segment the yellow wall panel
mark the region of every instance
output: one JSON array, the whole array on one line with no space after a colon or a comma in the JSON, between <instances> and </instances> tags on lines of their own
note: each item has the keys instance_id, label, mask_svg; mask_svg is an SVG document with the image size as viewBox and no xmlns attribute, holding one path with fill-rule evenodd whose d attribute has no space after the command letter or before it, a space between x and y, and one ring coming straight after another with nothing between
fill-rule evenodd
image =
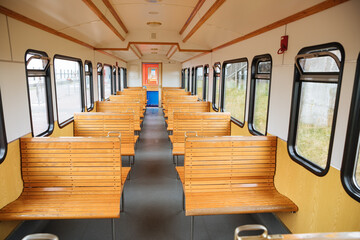
<instances>
[{"instance_id":1,"label":"yellow wall panel","mask_svg":"<svg viewBox=\"0 0 360 240\"><path fill-rule=\"evenodd\" d=\"M249 132L248 128L248 124L246 121L243 127L241 127L236 124L232 122L231 123L231 135L234 136L251 136L253 135Z\"/></svg>"},{"instance_id":2,"label":"yellow wall panel","mask_svg":"<svg viewBox=\"0 0 360 240\"><path fill-rule=\"evenodd\" d=\"M318 177L298 164L293 161L288 154L286 141L278 139L278 144L275 183L277 190L291 199L300 209L297 213L279 213L278 216L293 233L324 232L360 231L360 203L352 199L345 191L341 183L340 176L340 171L332 167L324 177Z\"/></svg>"}]
</instances>

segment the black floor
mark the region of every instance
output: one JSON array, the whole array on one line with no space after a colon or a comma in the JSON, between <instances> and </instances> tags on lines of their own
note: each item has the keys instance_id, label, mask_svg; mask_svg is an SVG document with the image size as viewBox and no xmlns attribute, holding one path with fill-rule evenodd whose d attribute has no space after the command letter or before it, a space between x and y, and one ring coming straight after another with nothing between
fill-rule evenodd
<instances>
[{"instance_id":1,"label":"black floor","mask_svg":"<svg viewBox=\"0 0 360 240\"><path fill-rule=\"evenodd\" d=\"M120 219L116 219L116 239L129 240L139 240L143 239L152 240L185 240L190 239L190 217L186 217L182 209L182 186L177 177L172 160L170 143L168 139L163 116L161 110L157 108L148 108L140 138L136 150L135 164L131 171L131 180L126 182L124 189L125 197L125 211L121 213ZM38 232L52 233L58 236L60 240L84 239L111 239L111 219L95 219L93 220L56 220L48 221ZM195 240L233 239L234 229L238 226L246 224L257 223L251 215L221 215L217 216L203 216L195 217ZM21 239L25 233L20 229L8 239Z\"/></svg>"}]
</instances>

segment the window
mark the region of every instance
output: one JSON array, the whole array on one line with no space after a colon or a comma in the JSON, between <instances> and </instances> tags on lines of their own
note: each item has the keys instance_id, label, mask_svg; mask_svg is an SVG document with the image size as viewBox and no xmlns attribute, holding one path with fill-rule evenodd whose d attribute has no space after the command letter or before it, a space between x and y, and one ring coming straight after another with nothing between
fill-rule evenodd
<instances>
[{"instance_id":1,"label":"window","mask_svg":"<svg viewBox=\"0 0 360 240\"><path fill-rule=\"evenodd\" d=\"M189 68L187 68L184 70L185 78L184 76L185 82L185 91L189 92L189 75L190 77L189 72Z\"/></svg>"},{"instance_id":2,"label":"window","mask_svg":"<svg viewBox=\"0 0 360 240\"><path fill-rule=\"evenodd\" d=\"M209 65L205 65L204 68L204 86L203 99L204 101L208 101L209 99Z\"/></svg>"},{"instance_id":3,"label":"window","mask_svg":"<svg viewBox=\"0 0 360 240\"><path fill-rule=\"evenodd\" d=\"M203 100L203 96L204 80L203 66L199 66L195 68L195 82L196 87L195 94L197 94L199 99L202 100Z\"/></svg>"},{"instance_id":4,"label":"window","mask_svg":"<svg viewBox=\"0 0 360 240\"><path fill-rule=\"evenodd\" d=\"M113 66L112 69L112 74L113 72L111 85L112 87L112 94L115 95L116 93L116 66Z\"/></svg>"},{"instance_id":5,"label":"window","mask_svg":"<svg viewBox=\"0 0 360 240\"><path fill-rule=\"evenodd\" d=\"M30 118L31 122L32 134L34 136L42 136L51 134L53 130L54 126L53 110L52 97L51 87L50 70L50 59L46 53L44 52L32 50L28 50L25 54L26 72L27 86L29 102Z\"/></svg>"},{"instance_id":6,"label":"window","mask_svg":"<svg viewBox=\"0 0 360 240\"><path fill-rule=\"evenodd\" d=\"M121 91L122 86L123 87L121 83L122 79L121 81L122 68L119 68L118 66L118 81L116 85L116 91Z\"/></svg>"},{"instance_id":7,"label":"window","mask_svg":"<svg viewBox=\"0 0 360 240\"><path fill-rule=\"evenodd\" d=\"M4 161L7 153L7 140L5 128L5 123L3 113L2 103L1 92L0 95L0 134L0 164Z\"/></svg>"},{"instance_id":8,"label":"window","mask_svg":"<svg viewBox=\"0 0 360 240\"><path fill-rule=\"evenodd\" d=\"M342 71L344 60L344 52L342 47L338 42L300 49L295 61L295 68L292 101L288 139L288 151L293 160L306 168L315 174L321 176L325 175L328 171L332 148L333 140L341 82Z\"/></svg>"},{"instance_id":9,"label":"window","mask_svg":"<svg viewBox=\"0 0 360 240\"><path fill-rule=\"evenodd\" d=\"M250 93L249 122L249 130L252 134L257 135L267 135L268 109L269 105L270 85L272 67L272 63L271 56L267 54L268 55L255 56L252 62L251 74Z\"/></svg>"},{"instance_id":10,"label":"window","mask_svg":"<svg viewBox=\"0 0 360 240\"><path fill-rule=\"evenodd\" d=\"M86 105L87 111L89 111L93 110L94 106L94 102L93 85L93 74L92 63L89 61L85 61L84 67L85 69L85 81L86 99Z\"/></svg>"},{"instance_id":11,"label":"window","mask_svg":"<svg viewBox=\"0 0 360 240\"><path fill-rule=\"evenodd\" d=\"M181 74L181 88L184 89L185 87L185 69L182 69Z\"/></svg>"},{"instance_id":12,"label":"window","mask_svg":"<svg viewBox=\"0 0 360 240\"><path fill-rule=\"evenodd\" d=\"M127 76L127 70L128 69L124 68L124 87L127 88L128 87Z\"/></svg>"},{"instance_id":13,"label":"window","mask_svg":"<svg viewBox=\"0 0 360 240\"><path fill-rule=\"evenodd\" d=\"M84 95L83 91L82 74L82 64L81 60L69 57L59 55L55 55L54 58L55 85L57 105L57 109L58 123L60 127L64 126L68 123L72 121L73 116L74 112L80 112L84 111Z\"/></svg>"},{"instance_id":14,"label":"window","mask_svg":"<svg viewBox=\"0 0 360 240\"><path fill-rule=\"evenodd\" d=\"M226 111L231 113L232 120L241 126L244 126L245 120L246 95L247 89L247 81L248 63L246 58L242 58L223 62L223 66L222 89L222 111Z\"/></svg>"},{"instance_id":15,"label":"window","mask_svg":"<svg viewBox=\"0 0 360 240\"><path fill-rule=\"evenodd\" d=\"M104 96L103 79L103 68L101 63L98 63L97 66L97 74L98 90L98 99L99 101L103 101L104 100Z\"/></svg>"},{"instance_id":16,"label":"window","mask_svg":"<svg viewBox=\"0 0 360 240\"><path fill-rule=\"evenodd\" d=\"M112 92L112 67L109 65L104 64L103 73L103 85L104 89L103 91L104 95L104 99L109 99L110 96Z\"/></svg>"},{"instance_id":17,"label":"window","mask_svg":"<svg viewBox=\"0 0 360 240\"><path fill-rule=\"evenodd\" d=\"M346 138L343 161L341 169L341 177L343 185L348 194L356 200L360 202L360 141L359 142L360 134L360 73L360 55L359 53L357 63L357 68L355 76L352 99L349 118L348 127Z\"/></svg>"},{"instance_id":18,"label":"window","mask_svg":"<svg viewBox=\"0 0 360 240\"><path fill-rule=\"evenodd\" d=\"M215 63L213 69L214 69L213 74L213 99L212 104L213 108L215 111L219 111L220 91L220 82L221 64L219 63Z\"/></svg>"},{"instance_id":19,"label":"window","mask_svg":"<svg viewBox=\"0 0 360 240\"><path fill-rule=\"evenodd\" d=\"M196 85L195 78L195 69L193 66L191 69L191 80L190 89L191 95L196 95L196 88L195 83Z\"/></svg>"}]
</instances>

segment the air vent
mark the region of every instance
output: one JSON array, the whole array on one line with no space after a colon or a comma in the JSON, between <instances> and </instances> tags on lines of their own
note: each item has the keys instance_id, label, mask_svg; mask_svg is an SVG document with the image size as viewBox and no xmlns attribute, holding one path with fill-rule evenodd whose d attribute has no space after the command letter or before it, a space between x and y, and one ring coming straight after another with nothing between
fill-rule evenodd
<instances>
[{"instance_id":1,"label":"air vent","mask_svg":"<svg viewBox=\"0 0 360 240\"><path fill-rule=\"evenodd\" d=\"M151 33L151 39L156 39L157 38L156 33Z\"/></svg>"},{"instance_id":2,"label":"air vent","mask_svg":"<svg viewBox=\"0 0 360 240\"><path fill-rule=\"evenodd\" d=\"M162 1L163 0L146 0L146 2L153 3L158 3Z\"/></svg>"}]
</instances>

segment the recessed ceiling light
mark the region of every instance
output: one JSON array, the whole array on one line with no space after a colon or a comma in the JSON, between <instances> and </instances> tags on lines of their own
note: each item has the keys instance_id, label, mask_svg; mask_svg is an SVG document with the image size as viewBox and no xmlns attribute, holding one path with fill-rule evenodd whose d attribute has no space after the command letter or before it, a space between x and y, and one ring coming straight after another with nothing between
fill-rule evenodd
<instances>
[{"instance_id":1,"label":"recessed ceiling light","mask_svg":"<svg viewBox=\"0 0 360 240\"><path fill-rule=\"evenodd\" d=\"M162 25L162 23L160 22L147 22L147 25L153 27L157 27Z\"/></svg>"},{"instance_id":2,"label":"recessed ceiling light","mask_svg":"<svg viewBox=\"0 0 360 240\"><path fill-rule=\"evenodd\" d=\"M149 11L151 12L147 12L152 15L156 15L160 13L155 11Z\"/></svg>"},{"instance_id":3,"label":"recessed ceiling light","mask_svg":"<svg viewBox=\"0 0 360 240\"><path fill-rule=\"evenodd\" d=\"M149 50L158 50L158 48L152 48Z\"/></svg>"},{"instance_id":4,"label":"recessed ceiling light","mask_svg":"<svg viewBox=\"0 0 360 240\"><path fill-rule=\"evenodd\" d=\"M146 0L146 2L153 3L157 3L163 1L161 0Z\"/></svg>"}]
</instances>

